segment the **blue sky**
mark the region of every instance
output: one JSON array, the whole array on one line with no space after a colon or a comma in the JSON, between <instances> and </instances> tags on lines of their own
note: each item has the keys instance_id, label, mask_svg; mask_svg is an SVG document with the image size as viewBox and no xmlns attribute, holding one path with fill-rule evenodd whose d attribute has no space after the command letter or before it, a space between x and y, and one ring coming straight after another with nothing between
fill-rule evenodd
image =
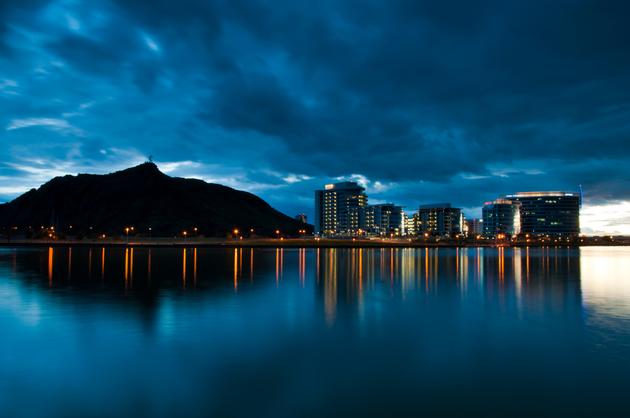
<instances>
[{"instance_id":1,"label":"blue sky","mask_svg":"<svg viewBox=\"0 0 630 418\"><path fill-rule=\"evenodd\" d=\"M210 1L0 0L0 201L7 201L57 175L84 172L105 173L140 163L151 154L162 170L172 175L201 178L254 192L287 214L312 213L314 188L338 179L354 179L366 185L371 202L395 201L411 211L420 203L449 201L478 216L482 203L503 194L529 190L576 190L581 183L585 190L584 232L630 233L630 28L626 23L630 5L622 1L441 1Z\"/></svg>"}]
</instances>

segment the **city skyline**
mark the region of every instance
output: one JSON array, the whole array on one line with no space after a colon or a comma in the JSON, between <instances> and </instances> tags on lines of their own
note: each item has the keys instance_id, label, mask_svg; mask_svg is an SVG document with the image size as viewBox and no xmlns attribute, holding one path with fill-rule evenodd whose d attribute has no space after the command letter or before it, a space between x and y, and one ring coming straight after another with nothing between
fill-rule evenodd
<instances>
[{"instance_id":1,"label":"city skyline","mask_svg":"<svg viewBox=\"0 0 630 418\"><path fill-rule=\"evenodd\" d=\"M582 204L582 193L555 191L536 191L520 192L504 196L492 201L483 203L482 218L471 217L449 202L444 202L418 205L415 211L404 211L403 207L394 203L372 204L364 188L355 182L339 182L325 185L314 193L314 234L326 237L414 237L457 239L507 239L551 237L555 239L576 239L580 234L580 211Z\"/></svg>"},{"instance_id":2,"label":"city skyline","mask_svg":"<svg viewBox=\"0 0 630 418\"><path fill-rule=\"evenodd\" d=\"M31 0L0 4L0 141L0 202L8 201L56 176L81 173L107 173L138 164L153 155L160 168L170 175L199 178L255 193L289 216L304 212L313 220L312 192L324 184L347 180L362 183L372 203L394 202L412 211L420 204L447 201L478 218L484 202L512 193L535 190L585 191L581 222L583 233L630 234L630 186L627 111L630 105L630 59L625 51L630 31L625 22L630 6L616 1L603 8L593 1L520 5L489 1L477 5L415 2L327 3L313 10L306 3L286 2L265 10L262 2L210 2L189 0L173 3L115 1Z\"/></svg>"}]
</instances>

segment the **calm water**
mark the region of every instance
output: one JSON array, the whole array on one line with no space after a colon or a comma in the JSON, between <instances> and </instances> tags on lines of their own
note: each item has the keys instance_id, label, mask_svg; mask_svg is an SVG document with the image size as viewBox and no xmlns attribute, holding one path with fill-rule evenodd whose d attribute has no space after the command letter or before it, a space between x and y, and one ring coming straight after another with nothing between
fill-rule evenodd
<instances>
[{"instance_id":1,"label":"calm water","mask_svg":"<svg viewBox=\"0 0 630 418\"><path fill-rule=\"evenodd\" d=\"M0 417L209 416L281 417L286 416L630 416L630 248L464 249L283 249L174 249L0 248Z\"/></svg>"}]
</instances>

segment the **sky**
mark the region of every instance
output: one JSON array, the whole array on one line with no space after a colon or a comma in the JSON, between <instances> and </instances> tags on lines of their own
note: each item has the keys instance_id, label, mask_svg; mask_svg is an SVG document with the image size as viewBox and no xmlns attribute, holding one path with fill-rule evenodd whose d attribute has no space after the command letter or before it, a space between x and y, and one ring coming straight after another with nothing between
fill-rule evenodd
<instances>
[{"instance_id":1,"label":"sky","mask_svg":"<svg viewBox=\"0 0 630 418\"><path fill-rule=\"evenodd\" d=\"M141 163L150 157L169 175L200 178L255 193L286 214L313 213L313 190L338 180L356 180L365 186L371 203L395 202L412 212L420 203L449 202L478 217L482 203L513 192L533 190L584 190L583 233L630 233L630 24L630 2L597 0L505 1L340 0L336 1L262 0L52 0L0 0L0 201L8 201L59 174L106 173Z\"/></svg>"}]
</instances>

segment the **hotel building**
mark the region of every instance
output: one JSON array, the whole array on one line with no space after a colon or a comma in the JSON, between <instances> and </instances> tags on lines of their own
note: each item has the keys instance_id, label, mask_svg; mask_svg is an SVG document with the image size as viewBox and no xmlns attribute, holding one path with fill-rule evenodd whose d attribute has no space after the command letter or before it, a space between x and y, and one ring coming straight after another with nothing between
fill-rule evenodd
<instances>
[{"instance_id":1,"label":"hotel building","mask_svg":"<svg viewBox=\"0 0 630 418\"><path fill-rule=\"evenodd\" d=\"M342 235L352 236L358 234L364 223L364 209L367 204L368 199L364 188L360 186L355 182L341 182L339 183L329 184L325 185L324 190L315 190L315 232L322 235Z\"/></svg>"}]
</instances>

